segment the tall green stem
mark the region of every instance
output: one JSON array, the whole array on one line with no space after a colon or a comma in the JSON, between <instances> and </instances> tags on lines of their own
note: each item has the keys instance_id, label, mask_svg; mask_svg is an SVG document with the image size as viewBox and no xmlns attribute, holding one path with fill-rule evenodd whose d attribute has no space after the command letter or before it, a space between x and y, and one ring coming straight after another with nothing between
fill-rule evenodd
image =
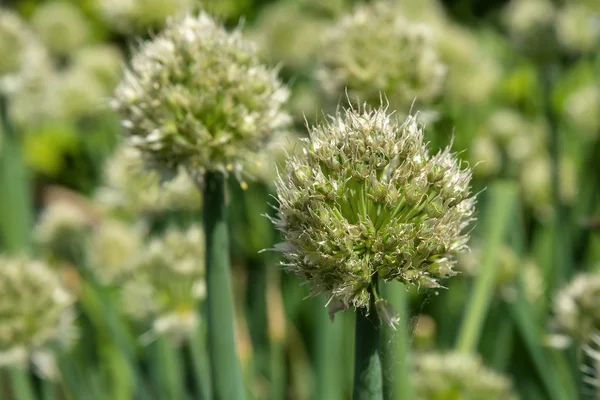
<instances>
[{"instance_id":1,"label":"tall green stem","mask_svg":"<svg viewBox=\"0 0 600 400\"><path fill-rule=\"evenodd\" d=\"M234 316L232 295L230 279L229 246L226 218L225 195L225 176L220 172L212 171L205 174L204 200L204 220L206 247L207 325L213 399L222 400L235 400L244 398L244 391L241 372L236 350L236 345L234 333Z\"/></svg>"},{"instance_id":2,"label":"tall green stem","mask_svg":"<svg viewBox=\"0 0 600 400\"><path fill-rule=\"evenodd\" d=\"M315 366L314 370L315 376L316 391L315 398L319 400L324 400L343 397L343 391L341 377L341 368L339 368L339 360L341 356L340 331L342 322L339 318L334 321L330 320L325 304L324 298L320 297L315 299L313 307L315 318L313 332L314 330L314 342Z\"/></svg>"},{"instance_id":3,"label":"tall green stem","mask_svg":"<svg viewBox=\"0 0 600 400\"><path fill-rule=\"evenodd\" d=\"M553 272L548 287L551 289L555 287L560 286L564 283L569 275L570 270L569 249L570 245L569 222L566 214L566 210L561 200L560 189L561 180L560 171L561 154L560 153L560 143L558 121L552 107L551 99L552 93L552 82L554 81L558 71L556 65L552 63L548 63L542 67L541 76L544 93L544 111L549 124L550 135L549 139L548 148L551 160L551 189L553 206L554 210L553 223L554 234L553 241Z\"/></svg>"},{"instance_id":4,"label":"tall green stem","mask_svg":"<svg viewBox=\"0 0 600 400\"><path fill-rule=\"evenodd\" d=\"M0 146L0 194L0 239L4 251L13 252L22 250L30 245L30 233L33 217L31 196L29 183L29 175L22 156L15 133L9 119L8 112L8 100L0 94L0 110L1 130L0 134L2 142Z\"/></svg>"},{"instance_id":5,"label":"tall green stem","mask_svg":"<svg viewBox=\"0 0 600 400\"><path fill-rule=\"evenodd\" d=\"M396 331L384 324L382 327L383 350L381 356L382 365L384 373L383 387L385 400L409 400L413 398L412 390L409 377L409 349L410 351L408 326L409 316L407 293L406 289L402 283L394 281L382 284L382 292L383 296L399 314L400 321L400 325Z\"/></svg>"},{"instance_id":6,"label":"tall green stem","mask_svg":"<svg viewBox=\"0 0 600 400\"><path fill-rule=\"evenodd\" d=\"M368 310L361 308L356 311L355 334L355 360L353 400L383 400L383 388L382 369L380 355L380 329L381 323L375 307L375 296L371 287L370 290L370 302ZM377 283L376 278L373 284L376 291Z\"/></svg>"},{"instance_id":7,"label":"tall green stem","mask_svg":"<svg viewBox=\"0 0 600 400\"><path fill-rule=\"evenodd\" d=\"M487 313L494 293L500 266L499 259L501 247L504 242L508 229L511 213L513 213L517 197L517 189L513 183L507 182L496 182L489 187L488 194L488 201L486 213L482 219L485 223L484 234L485 241L480 269L468 302L458 337L457 346L459 351L467 353L476 352Z\"/></svg>"}]
</instances>

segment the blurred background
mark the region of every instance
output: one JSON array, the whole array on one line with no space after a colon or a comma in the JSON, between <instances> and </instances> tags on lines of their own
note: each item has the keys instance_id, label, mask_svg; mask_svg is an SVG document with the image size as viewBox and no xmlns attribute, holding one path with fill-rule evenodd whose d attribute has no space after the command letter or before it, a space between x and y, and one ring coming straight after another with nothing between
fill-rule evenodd
<instances>
[{"instance_id":1,"label":"blurred background","mask_svg":"<svg viewBox=\"0 0 600 400\"><path fill-rule=\"evenodd\" d=\"M453 141L453 150L474 169L473 191L479 193L477 219L472 228L471 251L458 260L459 275L443 283L445 289L407 289L397 283L384 287L406 327L386 336L382 350L398 355L384 370L400 387L390 399L599 399L600 325L600 45L600 0L395 0L378 9L377 2L342 0L5 0L0 7L0 321L0 398L9 400L52 399L208 398L206 349L201 309L204 293L203 238L201 222L202 198L194 183L183 172L162 185L158 176L143 170L138 153L121 142L119 117L111 110L110 97L138 43L159 32L167 17L203 9L255 42L265 63L276 67L292 93L287 106L294 126L267 148L260 164L249 165L244 185L231 178L228 205L238 349L249 399L350 399L352 384L353 312L339 313L331 323L323 297L308 298L308 288L281 270L278 253L268 252L280 239L265 214L273 215L275 169L307 129L350 100L379 105L381 92L400 117L418 111L433 153Z\"/></svg>"}]
</instances>

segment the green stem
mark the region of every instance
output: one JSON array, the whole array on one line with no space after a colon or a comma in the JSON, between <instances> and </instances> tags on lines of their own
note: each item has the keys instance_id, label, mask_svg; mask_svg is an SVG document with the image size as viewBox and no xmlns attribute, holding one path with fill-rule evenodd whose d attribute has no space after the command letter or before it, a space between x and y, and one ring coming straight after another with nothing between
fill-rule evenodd
<instances>
[{"instance_id":1,"label":"green stem","mask_svg":"<svg viewBox=\"0 0 600 400\"><path fill-rule=\"evenodd\" d=\"M395 281L382 284L382 292L383 296L392 306L398 312L400 319L400 325L396 331L384 324L382 327L383 349L381 356L382 365L384 373L383 389L385 400L409 400L413 398L412 388L409 376L410 371L409 366L409 352L410 348L409 341L410 339L408 329L409 316L408 303L408 294L403 284Z\"/></svg>"},{"instance_id":2,"label":"green stem","mask_svg":"<svg viewBox=\"0 0 600 400\"><path fill-rule=\"evenodd\" d=\"M34 393L28 372L17 367L13 367L8 372L10 379L12 390L15 400L32 400L36 397Z\"/></svg>"},{"instance_id":3,"label":"green stem","mask_svg":"<svg viewBox=\"0 0 600 400\"><path fill-rule=\"evenodd\" d=\"M226 219L225 198L225 177L221 172L211 171L205 174L204 203L204 218L206 249L207 321L209 352L213 398L219 400L235 400L244 398L244 391L240 366L236 351L236 345L234 333L234 316L229 263L229 245Z\"/></svg>"},{"instance_id":4,"label":"green stem","mask_svg":"<svg viewBox=\"0 0 600 400\"><path fill-rule=\"evenodd\" d=\"M508 228L510 217L514 207L517 196L517 188L511 182L498 182L491 185L488 194L488 203L486 213L483 219L485 224L484 233L485 241L481 263L476 281L468 302L464 318L459 333L457 345L458 350L467 353L476 351L490 303L493 297L500 265L499 260L500 253Z\"/></svg>"},{"instance_id":5,"label":"green stem","mask_svg":"<svg viewBox=\"0 0 600 400\"><path fill-rule=\"evenodd\" d=\"M209 400L211 392L209 377L209 370L204 337L205 335L203 327L199 327L193 336L189 340L186 347L187 347L192 359L192 363L194 375L194 381L196 388L196 399L201 400Z\"/></svg>"},{"instance_id":6,"label":"green stem","mask_svg":"<svg viewBox=\"0 0 600 400\"><path fill-rule=\"evenodd\" d=\"M153 375L153 379L158 389L159 397L167 399L180 399L184 398L184 392L182 383L179 378L182 376L181 365L181 361L179 357L178 349L170 342L169 338L160 335L150 347L151 355L151 364Z\"/></svg>"},{"instance_id":7,"label":"green stem","mask_svg":"<svg viewBox=\"0 0 600 400\"><path fill-rule=\"evenodd\" d=\"M569 231L569 222L566 214L566 210L561 200L560 189L561 178L560 173L560 143L558 122L552 108L551 97L552 93L552 83L557 75L556 66L551 63L543 66L541 73L542 83L544 91L544 109L549 125L550 138L548 145L548 149L551 159L551 188L553 207L554 211L553 222L554 235L553 242L553 272L549 284L549 288L560 286L565 282L569 273L570 265L568 253L570 236Z\"/></svg>"},{"instance_id":8,"label":"green stem","mask_svg":"<svg viewBox=\"0 0 600 400\"><path fill-rule=\"evenodd\" d=\"M2 144L0 146L0 194L0 240L5 251L13 252L22 250L30 245L30 233L33 219L31 195L29 184L29 175L22 156L15 133L9 120L8 111L8 100L0 94L0 112Z\"/></svg>"},{"instance_id":9,"label":"green stem","mask_svg":"<svg viewBox=\"0 0 600 400\"><path fill-rule=\"evenodd\" d=\"M314 298L314 314L315 318L314 329L315 378L316 390L315 399L324 400L343 397L342 386L339 364L341 346L340 345L340 329L342 321L338 318L331 322L322 297Z\"/></svg>"},{"instance_id":10,"label":"green stem","mask_svg":"<svg viewBox=\"0 0 600 400\"><path fill-rule=\"evenodd\" d=\"M381 322L376 311L373 288L369 288L370 300L369 309L359 308L356 313L355 332L355 360L353 400L383 400L383 388L382 369L380 355L380 330ZM376 291L377 284L376 276L373 285Z\"/></svg>"}]
</instances>

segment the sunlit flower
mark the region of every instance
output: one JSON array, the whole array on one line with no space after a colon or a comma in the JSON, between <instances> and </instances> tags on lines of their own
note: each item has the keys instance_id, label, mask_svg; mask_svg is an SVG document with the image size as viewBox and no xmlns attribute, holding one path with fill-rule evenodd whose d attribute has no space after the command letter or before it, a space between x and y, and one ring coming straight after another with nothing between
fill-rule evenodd
<instances>
[{"instance_id":1,"label":"sunlit flower","mask_svg":"<svg viewBox=\"0 0 600 400\"><path fill-rule=\"evenodd\" d=\"M232 171L239 175L244 162L252 157L270 138L273 133L287 125L291 119L281 108L289 94L277 77L277 71L267 68L260 63L255 47L243 39L239 31L228 32L204 12L195 17L189 16L169 21L163 32L141 46L115 93L114 108L120 112L130 144L141 151L147 166L158 170L165 176L182 166L200 176L207 170Z\"/></svg>"},{"instance_id":2,"label":"sunlit flower","mask_svg":"<svg viewBox=\"0 0 600 400\"><path fill-rule=\"evenodd\" d=\"M402 124L383 108L368 112L351 109L310 130L310 135L288 161L284 173L277 182L279 209L275 224L283 233L285 241L275 247L285 255L287 269L310 283L312 294L327 293L333 307L367 307L376 280L398 280L406 284L430 288L440 287L438 280L453 276L454 255L466 249L468 236L462 232L472 219L475 201L470 192L471 170L463 168L449 147L431 157L424 143L422 127L412 115Z\"/></svg>"}]
</instances>

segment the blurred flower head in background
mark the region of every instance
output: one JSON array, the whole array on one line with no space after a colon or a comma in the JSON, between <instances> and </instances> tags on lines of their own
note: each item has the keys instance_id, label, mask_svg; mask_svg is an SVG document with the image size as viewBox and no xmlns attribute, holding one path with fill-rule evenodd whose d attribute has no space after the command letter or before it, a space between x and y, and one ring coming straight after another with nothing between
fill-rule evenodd
<instances>
[{"instance_id":1,"label":"blurred flower head in background","mask_svg":"<svg viewBox=\"0 0 600 400\"><path fill-rule=\"evenodd\" d=\"M509 379L501 374L487 368L478 357L469 354L451 353L444 354L432 353L416 353L413 358L413 369L411 375L411 381L415 391L415 400L451 400L455 399L468 400L516 400L517 396L512 389L512 385Z\"/></svg>"},{"instance_id":2,"label":"blurred flower head in background","mask_svg":"<svg viewBox=\"0 0 600 400\"><path fill-rule=\"evenodd\" d=\"M0 366L11 365L28 366L28 362L47 355L51 358L56 351L66 350L78 336L74 323L75 313L73 306L74 299L65 289L61 283L57 274L41 261L32 260L23 256L11 258L0 256Z\"/></svg>"},{"instance_id":3,"label":"blurred flower head in background","mask_svg":"<svg viewBox=\"0 0 600 400\"><path fill-rule=\"evenodd\" d=\"M15 12L0 7L0 53L2 57L0 61L0 94L5 95L18 91L25 87L38 84L49 62L45 48L31 29Z\"/></svg>"},{"instance_id":4,"label":"blurred flower head in background","mask_svg":"<svg viewBox=\"0 0 600 400\"><path fill-rule=\"evenodd\" d=\"M199 210L202 205L202 198L201 193L191 177L181 167L173 179L162 183L160 177L155 171L149 171L144 168L141 152L134 147L123 145L107 161L104 168L104 183L96 193L96 197L100 203L112 211L125 217L135 216L141 213L155 213L165 211Z\"/></svg>"},{"instance_id":5,"label":"blurred flower head in background","mask_svg":"<svg viewBox=\"0 0 600 400\"><path fill-rule=\"evenodd\" d=\"M434 100L442 91L446 68L440 60L435 47L431 27L426 24L411 22L398 13L398 9L393 3L377 2L372 4L358 6L352 14L343 16L326 34L320 58L322 65L318 72L319 81L331 97L338 100L344 97L346 89L351 102L358 100L374 106L379 105L384 95L393 109L407 110L416 99L417 104L427 104Z\"/></svg>"},{"instance_id":6,"label":"blurred flower head in background","mask_svg":"<svg viewBox=\"0 0 600 400\"><path fill-rule=\"evenodd\" d=\"M199 2L196 0L93 0L96 9L99 13L101 18L112 28L117 31L126 34L142 34L147 32L152 29L161 28L169 17L180 16L193 9Z\"/></svg>"},{"instance_id":7,"label":"blurred flower head in background","mask_svg":"<svg viewBox=\"0 0 600 400\"><path fill-rule=\"evenodd\" d=\"M556 294L554 300L554 322L560 332L575 340L587 340L594 331L600 329L600 274L596 273L581 273L573 278L573 280Z\"/></svg>"},{"instance_id":8,"label":"blurred flower head in background","mask_svg":"<svg viewBox=\"0 0 600 400\"><path fill-rule=\"evenodd\" d=\"M163 32L144 44L133 57L131 65L116 90L113 106L121 114L130 144L140 149L147 166L157 169L165 176L182 166L200 176L206 170L233 171L239 176L244 162L265 144L274 132L285 127L291 120L282 108L289 95L287 88L279 81L276 70L269 69L260 63L255 45L243 39L239 30L229 33L204 12L199 15L170 20Z\"/></svg>"},{"instance_id":9,"label":"blurred flower head in background","mask_svg":"<svg viewBox=\"0 0 600 400\"><path fill-rule=\"evenodd\" d=\"M166 335L177 341L184 340L188 335L193 333L198 323L198 304L205 296L204 234L200 227L193 226L184 231L169 227L163 235L151 238L147 245L139 253L134 267L122 287L123 306L128 314L134 319L151 322L151 329L145 337L151 339L157 335Z\"/></svg>"},{"instance_id":10,"label":"blurred flower head in background","mask_svg":"<svg viewBox=\"0 0 600 400\"><path fill-rule=\"evenodd\" d=\"M89 254L89 263L99 281L106 285L116 285L122 282L135 267L139 256L143 251L143 240L146 235L146 230L143 225L123 222L116 219L105 219L96 225L93 230L90 237L88 250Z\"/></svg>"},{"instance_id":11,"label":"blurred flower head in background","mask_svg":"<svg viewBox=\"0 0 600 400\"><path fill-rule=\"evenodd\" d=\"M62 1L51 1L40 4L35 10L30 19L31 24L49 51L58 56L64 56L70 54L88 43L91 38L91 34L90 25L85 16L77 5L70 2Z\"/></svg>"},{"instance_id":12,"label":"blurred flower head in background","mask_svg":"<svg viewBox=\"0 0 600 400\"><path fill-rule=\"evenodd\" d=\"M73 263L81 262L86 243L87 237L93 221L85 211L69 202L65 201L55 201L46 206L42 212L34 231L34 236L37 243L50 259L61 261L67 261Z\"/></svg>"},{"instance_id":13,"label":"blurred flower head in background","mask_svg":"<svg viewBox=\"0 0 600 400\"><path fill-rule=\"evenodd\" d=\"M527 54L539 60L545 60L553 57L558 49L558 45L555 31L557 10L552 0L511 0L506 7L504 11L504 22L512 39L519 48Z\"/></svg>"},{"instance_id":14,"label":"blurred flower head in background","mask_svg":"<svg viewBox=\"0 0 600 400\"><path fill-rule=\"evenodd\" d=\"M368 307L373 277L386 281L395 280L428 288L441 287L437 280L453 276L454 255L466 249L468 236L462 233L471 220L475 201L470 192L471 170L463 167L448 147L431 157L424 142L423 128L412 115L402 124L384 108L371 111L347 110L319 126L311 128L309 136L289 160L284 173L277 182L279 210L275 224L283 233L285 241L275 247L285 255L287 269L311 284L311 294L327 293L332 308Z\"/></svg>"}]
</instances>

